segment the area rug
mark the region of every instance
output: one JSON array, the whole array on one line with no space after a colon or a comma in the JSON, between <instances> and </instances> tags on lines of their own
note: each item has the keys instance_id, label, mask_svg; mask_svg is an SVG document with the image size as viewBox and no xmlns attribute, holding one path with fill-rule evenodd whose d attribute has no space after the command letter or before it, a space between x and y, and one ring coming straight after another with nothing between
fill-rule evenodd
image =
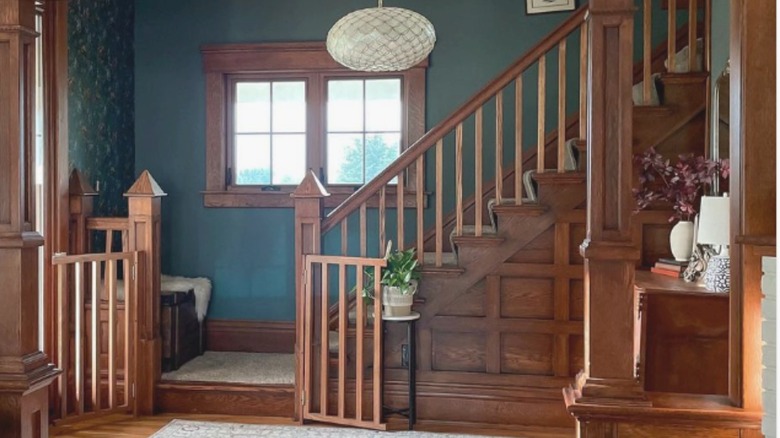
<instances>
[{"instance_id":1,"label":"area rug","mask_svg":"<svg viewBox=\"0 0 780 438\"><path fill-rule=\"evenodd\" d=\"M294 384L295 374L294 354L286 354L224 352L207 351L202 355L186 363L176 371L162 374L162 380L251 384Z\"/></svg>"},{"instance_id":2,"label":"area rug","mask_svg":"<svg viewBox=\"0 0 780 438\"><path fill-rule=\"evenodd\" d=\"M286 438L358 438L362 437L375 438L384 438L388 437L399 438L407 437L418 438L461 438L476 437L471 435L443 434L413 431L381 432L350 428L345 428L306 426L253 425L245 424L207 422L180 420L172 421L150 438L246 438L263 437Z\"/></svg>"}]
</instances>

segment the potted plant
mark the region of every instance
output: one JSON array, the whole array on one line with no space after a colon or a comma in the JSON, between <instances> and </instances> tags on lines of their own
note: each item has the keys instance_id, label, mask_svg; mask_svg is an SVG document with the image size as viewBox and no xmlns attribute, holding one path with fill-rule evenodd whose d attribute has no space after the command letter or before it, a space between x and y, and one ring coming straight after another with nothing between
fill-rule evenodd
<instances>
[{"instance_id":1,"label":"potted plant","mask_svg":"<svg viewBox=\"0 0 780 438\"><path fill-rule=\"evenodd\" d=\"M692 220L696 213L696 207L700 197L716 178L729 178L729 159L715 161L691 154L679 155L677 163L673 164L654 149L650 148L645 153L636 155L635 160L639 167L639 187L633 190L636 203L636 211L643 210L658 201L666 201L672 203L674 212L668 222L678 221L670 235L671 252L677 261L688 261L692 253L694 228Z\"/></svg>"},{"instance_id":2,"label":"potted plant","mask_svg":"<svg viewBox=\"0 0 780 438\"><path fill-rule=\"evenodd\" d=\"M383 286L382 294L383 314L387 316L410 316L414 295L417 291L420 276L419 267L414 248L403 251L391 251L392 242L388 242L385 258L388 264L382 271L382 277L380 282ZM373 270L366 269L365 274L367 278L363 292L364 301L371 307L374 300L374 277Z\"/></svg>"}]
</instances>

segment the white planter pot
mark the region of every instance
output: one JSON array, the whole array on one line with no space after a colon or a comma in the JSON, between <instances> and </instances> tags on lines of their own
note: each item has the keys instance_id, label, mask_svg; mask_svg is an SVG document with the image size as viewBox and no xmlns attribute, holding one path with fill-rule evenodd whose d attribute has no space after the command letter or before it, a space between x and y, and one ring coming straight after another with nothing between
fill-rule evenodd
<instances>
[{"instance_id":1,"label":"white planter pot","mask_svg":"<svg viewBox=\"0 0 780 438\"><path fill-rule=\"evenodd\" d=\"M383 312L385 316L391 316L395 317L400 316L409 316L411 312L411 308L414 300L414 295L417 290L417 281L412 281L410 287L406 294L402 294L400 288L396 287L384 286L383 289L382 299L383 305Z\"/></svg>"},{"instance_id":2,"label":"white planter pot","mask_svg":"<svg viewBox=\"0 0 780 438\"><path fill-rule=\"evenodd\" d=\"M693 221L679 221L672 229L670 235L670 245L672 253L676 261L688 261L692 254L694 227Z\"/></svg>"}]
</instances>

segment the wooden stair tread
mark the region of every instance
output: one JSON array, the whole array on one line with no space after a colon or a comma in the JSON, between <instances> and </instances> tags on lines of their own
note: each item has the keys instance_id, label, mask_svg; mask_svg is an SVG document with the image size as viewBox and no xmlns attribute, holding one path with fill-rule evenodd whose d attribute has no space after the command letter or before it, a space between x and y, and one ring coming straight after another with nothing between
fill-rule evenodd
<instances>
[{"instance_id":1,"label":"wooden stair tread","mask_svg":"<svg viewBox=\"0 0 780 438\"><path fill-rule=\"evenodd\" d=\"M480 236L476 235L476 225L464 225L462 229L462 234L457 236L455 228L450 234L450 241L452 246L460 245L485 246L494 246L504 241L504 239L496 235L496 229L490 225L485 225L480 228L482 232Z\"/></svg>"},{"instance_id":2,"label":"wooden stair tread","mask_svg":"<svg viewBox=\"0 0 780 438\"><path fill-rule=\"evenodd\" d=\"M540 184L580 184L585 182L587 178L586 174L583 172L571 172L573 171L559 172L555 171L546 171L542 173L534 173L533 178Z\"/></svg>"},{"instance_id":3,"label":"wooden stair tread","mask_svg":"<svg viewBox=\"0 0 780 438\"><path fill-rule=\"evenodd\" d=\"M634 113L641 115L663 115L665 116L673 114L677 108L674 106L661 104L663 105L634 105Z\"/></svg>"},{"instance_id":4,"label":"wooden stair tread","mask_svg":"<svg viewBox=\"0 0 780 438\"><path fill-rule=\"evenodd\" d=\"M522 205L516 205L514 202L514 198L504 198L500 205L488 203L490 210L496 214L518 215L533 216L540 216L548 211L547 207L534 201L524 200Z\"/></svg>"},{"instance_id":5,"label":"wooden stair tread","mask_svg":"<svg viewBox=\"0 0 780 438\"><path fill-rule=\"evenodd\" d=\"M660 74L660 80L666 83L692 83L701 82L702 80L706 80L709 76L709 72L676 72L672 73L664 72Z\"/></svg>"}]
</instances>

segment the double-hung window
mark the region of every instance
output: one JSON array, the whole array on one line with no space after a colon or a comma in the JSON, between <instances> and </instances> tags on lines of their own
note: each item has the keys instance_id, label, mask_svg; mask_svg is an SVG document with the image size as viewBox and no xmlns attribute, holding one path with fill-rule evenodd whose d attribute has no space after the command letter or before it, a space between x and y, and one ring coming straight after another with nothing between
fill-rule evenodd
<instances>
[{"instance_id":1,"label":"double-hung window","mask_svg":"<svg viewBox=\"0 0 780 438\"><path fill-rule=\"evenodd\" d=\"M348 70L332 60L321 43L282 43L274 44L208 46L202 49L206 82L207 149L205 205L209 207L291 207L290 195L311 168L327 187L332 196L326 199L326 205L337 205L358 187L368 182L394 161L405 148L424 134L425 63L404 72L390 73L365 73ZM413 179L406 175L406 190L414 190Z\"/></svg>"}]
</instances>

